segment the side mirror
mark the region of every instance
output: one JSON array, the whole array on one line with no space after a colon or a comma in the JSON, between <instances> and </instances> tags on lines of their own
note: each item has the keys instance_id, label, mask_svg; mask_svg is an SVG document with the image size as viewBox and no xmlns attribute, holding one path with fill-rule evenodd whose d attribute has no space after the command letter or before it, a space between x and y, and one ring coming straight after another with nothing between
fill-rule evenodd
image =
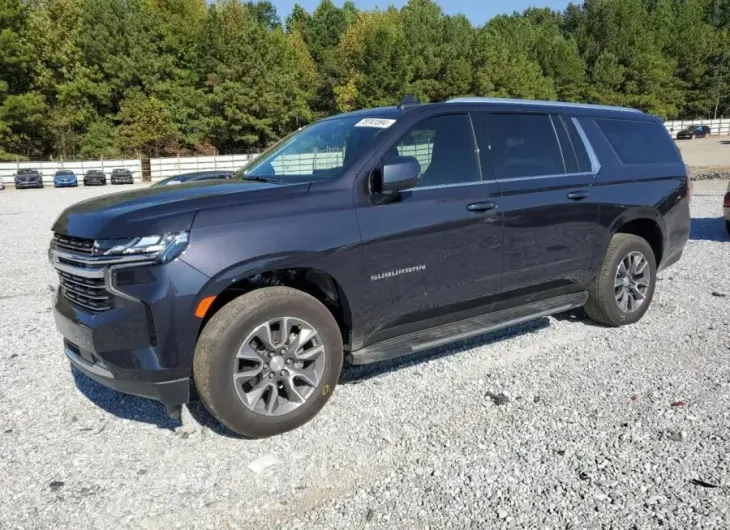
<instances>
[{"instance_id":1,"label":"side mirror","mask_svg":"<svg viewBox=\"0 0 730 530\"><path fill-rule=\"evenodd\" d=\"M393 156L384 159L382 169L382 187L381 189L383 194L396 194L401 191L416 186L421 172L421 168L420 164L416 158L411 156Z\"/></svg>"}]
</instances>

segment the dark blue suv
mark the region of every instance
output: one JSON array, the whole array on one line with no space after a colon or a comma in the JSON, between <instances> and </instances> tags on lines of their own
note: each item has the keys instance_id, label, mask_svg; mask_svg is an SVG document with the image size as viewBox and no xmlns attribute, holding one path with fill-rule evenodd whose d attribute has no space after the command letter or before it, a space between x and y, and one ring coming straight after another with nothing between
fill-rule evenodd
<instances>
[{"instance_id":1,"label":"dark blue suv","mask_svg":"<svg viewBox=\"0 0 730 530\"><path fill-rule=\"evenodd\" d=\"M65 353L74 367L108 387L162 401L174 416L189 399L191 383L213 415L232 430L252 438L274 435L301 426L321 409L335 389L343 363L360 364L389 359L582 306L592 319L607 326L631 325L644 315L652 301L658 271L678 261L689 235L690 184L685 164L660 119L632 109L561 103L478 98L423 105L408 100L398 107L367 110L327 118L291 134L229 179L156 187L103 196L69 207L54 224L49 257L61 280L54 304L56 324L63 336Z\"/></svg>"}]
</instances>

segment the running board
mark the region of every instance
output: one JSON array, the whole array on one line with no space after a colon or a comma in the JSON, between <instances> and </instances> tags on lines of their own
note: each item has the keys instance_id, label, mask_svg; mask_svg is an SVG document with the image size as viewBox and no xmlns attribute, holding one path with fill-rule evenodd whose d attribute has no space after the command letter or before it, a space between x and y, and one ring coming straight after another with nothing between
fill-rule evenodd
<instances>
[{"instance_id":1,"label":"running board","mask_svg":"<svg viewBox=\"0 0 730 530\"><path fill-rule=\"evenodd\" d=\"M588 298L588 292L578 292L491 313L484 314L474 317L385 340L350 353L347 360L353 365L361 365L406 356L416 352L472 337L574 309L583 306Z\"/></svg>"}]
</instances>

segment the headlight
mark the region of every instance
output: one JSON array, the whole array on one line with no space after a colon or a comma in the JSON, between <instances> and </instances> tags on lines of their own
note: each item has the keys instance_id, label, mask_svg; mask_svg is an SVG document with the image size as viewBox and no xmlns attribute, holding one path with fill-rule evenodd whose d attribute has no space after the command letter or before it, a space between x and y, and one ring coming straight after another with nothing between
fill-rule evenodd
<instances>
[{"instance_id":1,"label":"headlight","mask_svg":"<svg viewBox=\"0 0 730 530\"><path fill-rule=\"evenodd\" d=\"M189 238L188 232L182 232L162 235L154 235L123 239L98 240L95 244L94 254L98 256L136 256L144 258L139 260L163 263L171 261L181 254L188 244Z\"/></svg>"}]
</instances>

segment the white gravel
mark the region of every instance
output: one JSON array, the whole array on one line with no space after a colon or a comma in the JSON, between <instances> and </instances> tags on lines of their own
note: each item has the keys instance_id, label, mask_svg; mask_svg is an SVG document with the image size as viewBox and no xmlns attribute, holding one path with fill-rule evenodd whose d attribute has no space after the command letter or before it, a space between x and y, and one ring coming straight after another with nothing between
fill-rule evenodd
<instances>
[{"instance_id":1,"label":"white gravel","mask_svg":"<svg viewBox=\"0 0 730 530\"><path fill-rule=\"evenodd\" d=\"M617 330L594 326L578 314L549 319L420 356L411 363L350 370L327 407L307 426L280 437L258 441L241 440L223 434L198 403L184 410L182 425L166 418L161 404L112 392L69 370L52 319L49 286L56 281L45 257L51 223L64 206L83 198L109 192L113 189L0 191L0 528L303 528L648 528L730 528L730 242L721 219L721 184L696 183L693 204L693 236L681 262L663 273L652 307L642 323Z\"/></svg>"}]
</instances>

